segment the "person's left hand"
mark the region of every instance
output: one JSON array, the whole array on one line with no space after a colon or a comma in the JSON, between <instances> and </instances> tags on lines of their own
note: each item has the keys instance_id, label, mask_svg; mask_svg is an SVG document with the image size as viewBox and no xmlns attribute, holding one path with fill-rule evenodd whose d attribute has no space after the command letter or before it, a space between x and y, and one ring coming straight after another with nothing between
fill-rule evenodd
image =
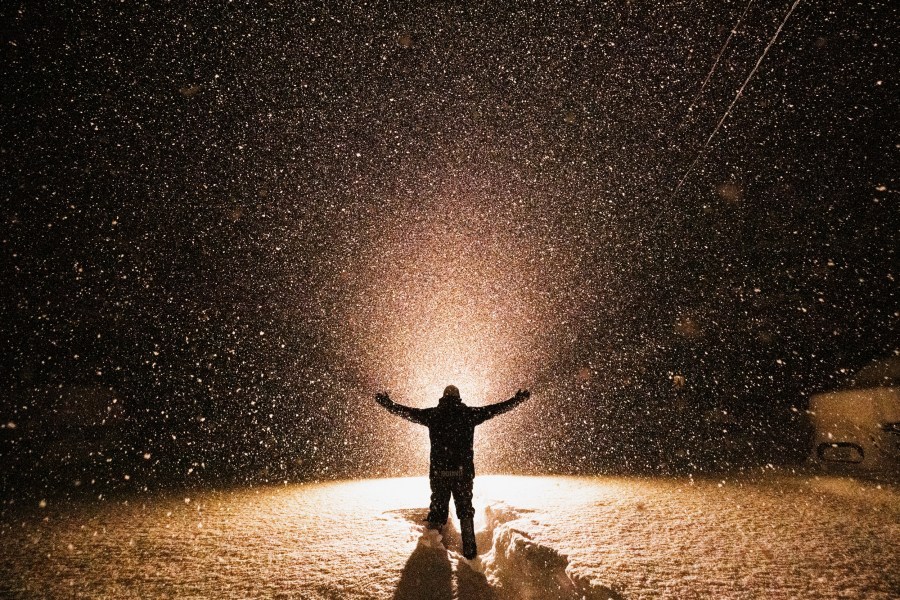
<instances>
[{"instance_id":1,"label":"person's left hand","mask_svg":"<svg viewBox=\"0 0 900 600\"><path fill-rule=\"evenodd\" d=\"M531 397L530 396L530 391L521 389L518 389L515 395L515 398L521 400L526 400Z\"/></svg>"}]
</instances>

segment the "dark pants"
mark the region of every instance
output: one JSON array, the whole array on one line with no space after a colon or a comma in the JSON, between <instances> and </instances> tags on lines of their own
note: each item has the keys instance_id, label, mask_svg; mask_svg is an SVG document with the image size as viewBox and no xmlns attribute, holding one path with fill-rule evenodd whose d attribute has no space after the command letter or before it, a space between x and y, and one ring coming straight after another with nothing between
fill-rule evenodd
<instances>
[{"instance_id":1,"label":"dark pants","mask_svg":"<svg viewBox=\"0 0 900 600\"><path fill-rule=\"evenodd\" d=\"M460 520L474 517L474 509L472 504L473 492L473 477L463 476L452 477L430 476L431 496L430 510L428 516L428 522L435 525L444 525L448 519L449 505L451 495L453 496L456 508L457 516Z\"/></svg>"}]
</instances>

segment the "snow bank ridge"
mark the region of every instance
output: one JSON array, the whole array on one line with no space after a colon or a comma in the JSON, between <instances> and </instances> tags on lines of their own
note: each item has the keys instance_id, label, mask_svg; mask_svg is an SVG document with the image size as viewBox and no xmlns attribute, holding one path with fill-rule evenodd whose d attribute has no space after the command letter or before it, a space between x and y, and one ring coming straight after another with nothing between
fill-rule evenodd
<instances>
[{"instance_id":1,"label":"snow bank ridge","mask_svg":"<svg viewBox=\"0 0 900 600\"><path fill-rule=\"evenodd\" d=\"M519 515L513 510L505 507L487 506L485 513L486 528L482 535L491 537L491 549L482 556L487 575L498 583L506 596L525 599L568 600L621 600L622 596L610 588L592 583L587 578L568 572L569 561L567 556L552 548L534 541L528 533L512 526Z\"/></svg>"}]
</instances>

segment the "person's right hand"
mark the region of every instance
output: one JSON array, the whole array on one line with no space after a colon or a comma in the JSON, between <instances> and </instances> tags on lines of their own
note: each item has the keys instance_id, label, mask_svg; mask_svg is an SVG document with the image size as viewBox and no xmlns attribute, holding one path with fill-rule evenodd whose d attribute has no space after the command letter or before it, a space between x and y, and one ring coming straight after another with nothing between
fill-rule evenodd
<instances>
[{"instance_id":1,"label":"person's right hand","mask_svg":"<svg viewBox=\"0 0 900 600\"><path fill-rule=\"evenodd\" d=\"M515 398L519 400L526 400L531 397L530 396L530 391L521 389L518 389L515 395Z\"/></svg>"},{"instance_id":2,"label":"person's right hand","mask_svg":"<svg viewBox=\"0 0 900 600\"><path fill-rule=\"evenodd\" d=\"M393 403L386 392L380 392L375 394L375 398L376 402L382 406L386 407Z\"/></svg>"}]
</instances>

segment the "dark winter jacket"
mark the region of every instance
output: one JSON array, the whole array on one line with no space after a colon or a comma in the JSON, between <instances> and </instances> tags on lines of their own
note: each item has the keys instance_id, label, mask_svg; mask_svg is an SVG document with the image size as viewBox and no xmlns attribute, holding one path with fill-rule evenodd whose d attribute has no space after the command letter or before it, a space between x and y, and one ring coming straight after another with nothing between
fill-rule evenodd
<instances>
[{"instance_id":1,"label":"dark winter jacket","mask_svg":"<svg viewBox=\"0 0 900 600\"><path fill-rule=\"evenodd\" d=\"M412 408L389 401L383 405L390 412L411 421L428 427L431 445L430 460L430 477L450 476L474 477L473 444L475 427L489 419L513 409L520 403L525 401L526 397L515 397L506 401L483 407L468 407L458 398L445 396L440 399L437 407L422 409Z\"/></svg>"}]
</instances>

